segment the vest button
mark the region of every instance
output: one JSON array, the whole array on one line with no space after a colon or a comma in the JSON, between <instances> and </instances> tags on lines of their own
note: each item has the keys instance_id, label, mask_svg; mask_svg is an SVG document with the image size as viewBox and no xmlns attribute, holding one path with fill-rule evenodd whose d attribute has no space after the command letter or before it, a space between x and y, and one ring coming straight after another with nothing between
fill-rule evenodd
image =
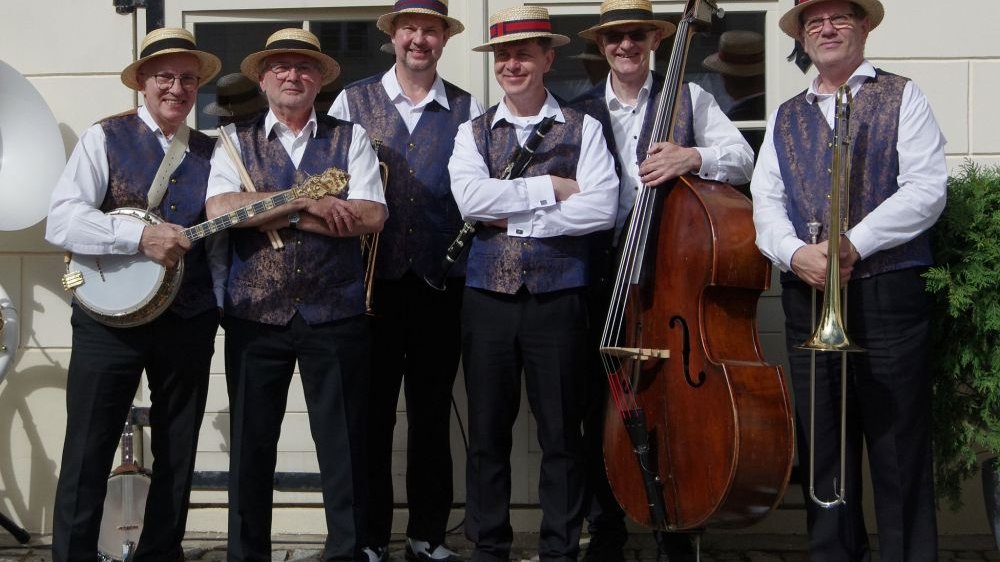
<instances>
[{"instance_id":1,"label":"vest button","mask_svg":"<svg viewBox=\"0 0 1000 562\"><path fill-rule=\"evenodd\" d=\"M175 178L171 178L170 181L171 184L175 184L177 183L177 179Z\"/></svg>"},{"instance_id":2,"label":"vest button","mask_svg":"<svg viewBox=\"0 0 1000 562\"><path fill-rule=\"evenodd\" d=\"M298 304L302 302L302 299L299 297L295 297L294 300L294 302Z\"/></svg>"},{"instance_id":3,"label":"vest button","mask_svg":"<svg viewBox=\"0 0 1000 562\"><path fill-rule=\"evenodd\" d=\"M411 142L409 143L408 144L408 148L412 150L413 149L415 148L415 144Z\"/></svg>"},{"instance_id":4,"label":"vest button","mask_svg":"<svg viewBox=\"0 0 1000 562\"><path fill-rule=\"evenodd\" d=\"M415 176L415 173L413 169L409 169L409 175L413 176L414 174Z\"/></svg>"},{"instance_id":5,"label":"vest button","mask_svg":"<svg viewBox=\"0 0 1000 562\"><path fill-rule=\"evenodd\" d=\"M170 208L172 211L176 211L177 210L177 206L176 204L172 204L171 203Z\"/></svg>"},{"instance_id":6,"label":"vest button","mask_svg":"<svg viewBox=\"0 0 1000 562\"><path fill-rule=\"evenodd\" d=\"M296 272L297 274L301 274L302 272L302 268L296 268Z\"/></svg>"}]
</instances>

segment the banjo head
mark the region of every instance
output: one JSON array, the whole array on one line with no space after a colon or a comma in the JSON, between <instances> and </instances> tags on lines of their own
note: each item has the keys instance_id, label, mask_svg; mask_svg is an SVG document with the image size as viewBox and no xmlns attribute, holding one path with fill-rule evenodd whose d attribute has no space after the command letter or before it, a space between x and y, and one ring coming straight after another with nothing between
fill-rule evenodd
<instances>
[{"instance_id":1,"label":"banjo head","mask_svg":"<svg viewBox=\"0 0 1000 562\"><path fill-rule=\"evenodd\" d=\"M167 309L178 292L183 274L183 260L174 268L169 270L153 261L141 253L129 254L83 255L74 253L67 262L67 277L74 276L79 284L68 288L72 291L79 306L97 321L113 327L131 327L151 322ZM149 225L163 223L161 219L140 209L121 208L107 214Z\"/></svg>"},{"instance_id":2,"label":"banjo head","mask_svg":"<svg viewBox=\"0 0 1000 562\"><path fill-rule=\"evenodd\" d=\"M123 561L123 549L128 543L132 543L132 553L138 542L142 531L145 507L150 485L150 477L143 472L122 473L111 477L108 482L100 533L98 541L99 558L106 561Z\"/></svg>"}]
</instances>

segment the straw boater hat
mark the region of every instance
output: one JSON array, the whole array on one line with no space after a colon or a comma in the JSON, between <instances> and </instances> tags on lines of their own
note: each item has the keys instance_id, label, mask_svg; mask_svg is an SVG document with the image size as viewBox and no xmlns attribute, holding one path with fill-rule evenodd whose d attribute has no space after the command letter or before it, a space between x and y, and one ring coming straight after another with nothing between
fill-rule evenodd
<instances>
[{"instance_id":1,"label":"straw boater hat","mask_svg":"<svg viewBox=\"0 0 1000 562\"><path fill-rule=\"evenodd\" d=\"M809 7L816 5L829 0L795 0L795 6L783 15L779 21L779 26L781 30L794 39L798 39L801 24L799 20L802 12ZM853 3L861 7L866 12L870 22L870 29L877 27L882 20L884 15L884 10L883 6L879 0L849 0Z\"/></svg>"},{"instance_id":2,"label":"straw boater hat","mask_svg":"<svg viewBox=\"0 0 1000 562\"><path fill-rule=\"evenodd\" d=\"M148 33L141 43L140 58L125 68L121 73L121 81L130 88L140 92L143 88L138 77L138 70L145 63L157 57L175 53L188 53L198 58L200 64L199 75L199 86L208 82L218 73L222 66L219 58L209 53L198 50L193 36L188 30L177 28L159 28Z\"/></svg>"},{"instance_id":3,"label":"straw boater hat","mask_svg":"<svg viewBox=\"0 0 1000 562\"><path fill-rule=\"evenodd\" d=\"M750 77L764 74L764 35L753 31L736 30L723 32L719 40L719 50L704 59L701 64L706 68L722 74L740 77Z\"/></svg>"},{"instance_id":4,"label":"straw boater hat","mask_svg":"<svg viewBox=\"0 0 1000 562\"><path fill-rule=\"evenodd\" d=\"M545 7L527 6L518 6L502 10L491 15L489 22L489 42L476 47L472 51L483 52L491 52L494 45L534 38L551 38L551 45L556 48L567 44L571 41L567 36L553 33L548 11Z\"/></svg>"},{"instance_id":5,"label":"straw boater hat","mask_svg":"<svg viewBox=\"0 0 1000 562\"><path fill-rule=\"evenodd\" d=\"M237 117L249 115L269 107L266 99L261 93L256 83L240 73L232 73L220 77L216 83L216 101L211 102L202 110L204 114L225 117Z\"/></svg>"},{"instance_id":6,"label":"straw boater hat","mask_svg":"<svg viewBox=\"0 0 1000 562\"><path fill-rule=\"evenodd\" d=\"M676 26L664 20L655 19L652 10L652 3L648 0L605 0L601 5L601 14L599 23L578 33L580 37L592 41L596 41L597 35L603 30L610 27L628 24L642 24L655 26L662 31L663 38L670 37L676 30Z\"/></svg>"},{"instance_id":7,"label":"straw boater hat","mask_svg":"<svg viewBox=\"0 0 1000 562\"><path fill-rule=\"evenodd\" d=\"M260 82L260 63L266 58L274 55L286 53L305 55L312 58L321 65L323 72L322 84L327 84L334 81L340 75L340 65L331 57L321 52L319 39L312 33L300 28L287 28L274 32L267 40L264 50L250 54L241 62L240 69L243 74L254 81Z\"/></svg>"},{"instance_id":8,"label":"straw boater hat","mask_svg":"<svg viewBox=\"0 0 1000 562\"><path fill-rule=\"evenodd\" d=\"M397 0L394 4L393 11L379 17L376 23L377 27L385 33L391 35L393 34L393 24L396 17L404 13L425 14L439 17L446 21L451 37L460 33L464 30L464 25L456 19L448 16L448 0Z\"/></svg>"}]
</instances>

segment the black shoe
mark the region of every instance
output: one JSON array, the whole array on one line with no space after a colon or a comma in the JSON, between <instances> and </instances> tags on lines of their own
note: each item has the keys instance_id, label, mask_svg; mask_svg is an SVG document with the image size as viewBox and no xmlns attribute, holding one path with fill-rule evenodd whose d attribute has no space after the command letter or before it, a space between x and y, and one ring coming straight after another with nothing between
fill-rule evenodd
<instances>
[{"instance_id":1,"label":"black shoe","mask_svg":"<svg viewBox=\"0 0 1000 562\"><path fill-rule=\"evenodd\" d=\"M445 544L433 545L426 541L407 538L406 543L405 556L408 561L413 562L463 562L460 556L455 552L449 549Z\"/></svg>"}]
</instances>

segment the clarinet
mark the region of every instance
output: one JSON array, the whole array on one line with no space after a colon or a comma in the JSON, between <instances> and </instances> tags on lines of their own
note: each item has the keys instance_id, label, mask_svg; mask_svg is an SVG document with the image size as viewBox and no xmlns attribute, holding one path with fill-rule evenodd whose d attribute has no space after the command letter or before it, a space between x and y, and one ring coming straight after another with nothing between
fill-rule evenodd
<instances>
[{"instance_id":1,"label":"clarinet","mask_svg":"<svg viewBox=\"0 0 1000 562\"><path fill-rule=\"evenodd\" d=\"M533 129L523 146L517 148L510 162L503 171L499 179L504 180L516 179L521 177L533 158L535 152L552 126L555 120L554 115L542 119ZM465 221L454 241L450 244L441 263L440 274L436 277L424 276L424 280L433 288L441 291L445 290L447 275L451 268L459 259L479 229L480 221Z\"/></svg>"}]
</instances>

